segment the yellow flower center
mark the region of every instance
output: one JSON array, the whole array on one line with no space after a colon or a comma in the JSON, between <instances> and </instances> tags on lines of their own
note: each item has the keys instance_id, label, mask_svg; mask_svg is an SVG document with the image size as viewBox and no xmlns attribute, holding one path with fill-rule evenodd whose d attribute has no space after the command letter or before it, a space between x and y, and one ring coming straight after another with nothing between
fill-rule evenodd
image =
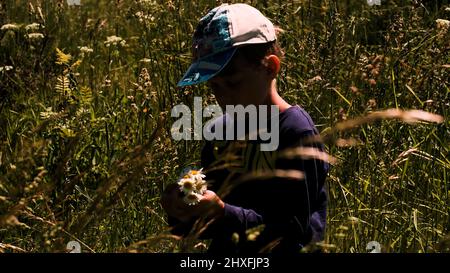
<instances>
[{"instance_id":1,"label":"yellow flower center","mask_svg":"<svg viewBox=\"0 0 450 273\"><path fill-rule=\"evenodd\" d=\"M193 184L191 181L187 181L183 183L183 187L189 190L193 188L194 185Z\"/></svg>"},{"instance_id":2,"label":"yellow flower center","mask_svg":"<svg viewBox=\"0 0 450 273\"><path fill-rule=\"evenodd\" d=\"M187 200L188 199L191 201L196 201L197 200L197 196L193 194L191 194L187 196Z\"/></svg>"}]
</instances>

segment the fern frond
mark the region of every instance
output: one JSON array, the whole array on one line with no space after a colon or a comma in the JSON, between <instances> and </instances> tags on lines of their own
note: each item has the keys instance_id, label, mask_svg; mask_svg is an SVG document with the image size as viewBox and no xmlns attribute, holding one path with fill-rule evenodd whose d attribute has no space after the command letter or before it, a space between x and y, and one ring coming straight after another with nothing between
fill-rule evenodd
<instances>
[{"instance_id":1,"label":"fern frond","mask_svg":"<svg viewBox=\"0 0 450 273\"><path fill-rule=\"evenodd\" d=\"M73 92L70 83L70 79L67 75L57 76L57 83L55 87L56 92L65 97L70 104L76 104L76 100L73 94Z\"/></svg>"},{"instance_id":2,"label":"fern frond","mask_svg":"<svg viewBox=\"0 0 450 273\"><path fill-rule=\"evenodd\" d=\"M91 102L93 98L92 97L92 90L88 87L83 86L83 87L80 88L80 94L79 99L83 105L90 105Z\"/></svg>"},{"instance_id":3,"label":"fern frond","mask_svg":"<svg viewBox=\"0 0 450 273\"><path fill-rule=\"evenodd\" d=\"M57 77L57 83L55 87L56 92L64 96L71 95L70 82L69 78L65 75L62 75Z\"/></svg>"}]
</instances>

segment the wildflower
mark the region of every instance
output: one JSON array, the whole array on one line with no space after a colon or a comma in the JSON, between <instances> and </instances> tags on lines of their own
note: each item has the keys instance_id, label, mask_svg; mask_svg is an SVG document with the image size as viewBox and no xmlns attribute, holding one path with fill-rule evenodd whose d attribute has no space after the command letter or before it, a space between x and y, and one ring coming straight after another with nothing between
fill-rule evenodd
<instances>
[{"instance_id":1,"label":"wildflower","mask_svg":"<svg viewBox=\"0 0 450 273\"><path fill-rule=\"evenodd\" d=\"M308 84L312 84L316 82L322 81L323 80L321 76L318 75L308 80Z\"/></svg>"},{"instance_id":2,"label":"wildflower","mask_svg":"<svg viewBox=\"0 0 450 273\"><path fill-rule=\"evenodd\" d=\"M200 194L204 194L206 192L207 188L206 184L202 183L196 183L195 186L195 191L199 192Z\"/></svg>"},{"instance_id":3,"label":"wildflower","mask_svg":"<svg viewBox=\"0 0 450 273\"><path fill-rule=\"evenodd\" d=\"M141 72L139 76L139 83L143 83L145 87L147 87L151 85L150 76L146 68L143 68L141 71Z\"/></svg>"},{"instance_id":4,"label":"wildflower","mask_svg":"<svg viewBox=\"0 0 450 273\"><path fill-rule=\"evenodd\" d=\"M356 224L360 222L360 219L356 217L352 216L350 217L348 217L349 222L352 224Z\"/></svg>"},{"instance_id":5,"label":"wildflower","mask_svg":"<svg viewBox=\"0 0 450 273\"><path fill-rule=\"evenodd\" d=\"M73 57L69 54L67 54L62 51L58 48L56 48L56 52L57 58L56 64L62 64L60 65L66 64L67 66L72 58Z\"/></svg>"},{"instance_id":6,"label":"wildflower","mask_svg":"<svg viewBox=\"0 0 450 273\"><path fill-rule=\"evenodd\" d=\"M186 194L188 194L195 190L196 189L195 180L194 180L190 178L182 178L178 183L179 187L180 185L180 190Z\"/></svg>"},{"instance_id":7,"label":"wildflower","mask_svg":"<svg viewBox=\"0 0 450 273\"><path fill-rule=\"evenodd\" d=\"M122 38L117 36L112 35L114 36L111 36L107 37L107 39L104 43L106 47L110 47L110 45L118 45L124 46L126 45L126 41Z\"/></svg>"},{"instance_id":8,"label":"wildflower","mask_svg":"<svg viewBox=\"0 0 450 273\"><path fill-rule=\"evenodd\" d=\"M194 179L195 177L196 181L200 181L204 179L203 178L207 177L202 173L202 169L198 170L194 170L190 171L189 175L191 175Z\"/></svg>"},{"instance_id":9,"label":"wildflower","mask_svg":"<svg viewBox=\"0 0 450 273\"><path fill-rule=\"evenodd\" d=\"M359 95L361 94L359 90L356 86L351 86L350 89L352 93Z\"/></svg>"},{"instance_id":10,"label":"wildflower","mask_svg":"<svg viewBox=\"0 0 450 273\"><path fill-rule=\"evenodd\" d=\"M183 199L186 204L190 205L194 205L198 204L201 198L201 195L194 192L190 192L190 193L186 195Z\"/></svg>"},{"instance_id":11,"label":"wildflower","mask_svg":"<svg viewBox=\"0 0 450 273\"><path fill-rule=\"evenodd\" d=\"M136 18L138 19L140 23L151 22L153 22L155 19L155 17L150 15L147 15L140 11L135 13Z\"/></svg>"},{"instance_id":12,"label":"wildflower","mask_svg":"<svg viewBox=\"0 0 450 273\"><path fill-rule=\"evenodd\" d=\"M3 30L18 30L20 27L20 25L14 24L7 24L3 25L0 29Z\"/></svg>"},{"instance_id":13,"label":"wildflower","mask_svg":"<svg viewBox=\"0 0 450 273\"><path fill-rule=\"evenodd\" d=\"M13 66L2 66L4 67L0 67L0 72L4 71L8 71L13 69Z\"/></svg>"},{"instance_id":14,"label":"wildflower","mask_svg":"<svg viewBox=\"0 0 450 273\"><path fill-rule=\"evenodd\" d=\"M58 115L59 114L52 111L52 107L48 107L44 110L46 111L40 112L40 115L41 119L50 119Z\"/></svg>"},{"instance_id":15,"label":"wildflower","mask_svg":"<svg viewBox=\"0 0 450 273\"><path fill-rule=\"evenodd\" d=\"M184 200L187 204L192 205L196 204L200 199L200 198L205 192L207 190L206 181L204 180L205 176L202 172L202 169L198 170L191 170L180 179L178 183L180 191L185 194Z\"/></svg>"},{"instance_id":16,"label":"wildflower","mask_svg":"<svg viewBox=\"0 0 450 273\"><path fill-rule=\"evenodd\" d=\"M438 19L436 20L437 26L438 29L447 30L450 28L450 21L448 20L442 19Z\"/></svg>"},{"instance_id":17,"label":"wildflower","mask_svg":"<svg viewBox=\"0 0 450 273\"><path fill-rule=\"evenodd\" d=\"M83 47L78 47L80 51L80 57L83 58L84 58L85 55L88 55L93 52L93 49L86 46L81 46Z\"/></svg>"},{"instance_id":18,"label":"wildflower","mask_svg":"<svg viewBox=\"0 0 450 273\"><path fill-rule=\"evenodd\" d=\"M261 233L264 230L265 226L266 225L260 225L253 228L246 230L247 240L251 241L255 241L257 238Z\"/></svg>"},{"instance_id":19,"label":"wildflower","mask_svg":"<svg viewBox=\"0 0 450 273\"><path fill-rule=\"evenodd\" d=\"M111 80L107 79L105 79L105 81L103 85L105 87L110 87L111 85Z\"/></svg>"},{"instance_id":20,"label":"wildflower","mask_svg":"<svg viewBox=\"0 0 450 273\"><path fill-rule=\"evenodd\" d=\"M340 121L348 120L347 119L346 111L342 108L340 108L338 112L338 117Z\"/></svg>"},{"instance_id":21,"label":"wildflower","mask_svg":"<svg viewBox=\"0 0 450 273\"><path fill-rule=\"evenodd\" d=\"M79 117L89 113L89 110L83 107L79 108L76 112L76 116Z\"/></svg>"},{"instance_id":22,"label":"wildflower","mask_svg":"<svg viewBox=\"0 0 450 273\"><path fill-rule=\"evenodd\" d=\"M150 63L151 61L152 60L148 58L144 58L139 61L145 63Z\"/></svg>"},{"instance_id":23,"label":"wildflower","mask_svg":"<svg viewBox=\"0 0 450 273\"><path fill-rule=\"evenodd\" d=\"M30 24L26 26L25 25L25 30L28 31L33 31L40 30L38 29L42 26L38 23L33 23L31 24Z\"/></svg>"},{"instance_id":24,"label":"wildflower","mask_svg":"<svg viewBox=\"0 0 450 273\"><path fill-rule=\"evenodd\" d=\"M376 100L374 99L369 99L369 101L367 103L367 107L371 110L375 108L376 108L377 104Z\"/></svg>"},{"instance_id":25,"label":"wildflower","mask_svg":"<svg viewBox=\"0 0 450 273\"><path fill-rule=\"evenodd\" d=\"M85 53L92 53L93 51L94 50L86 46L81 46L83 47L79 47L80 51L80 52Z\"/></svg>"},{"instance_id":26,"label":"wildflower","mask_svg":"<svg viewBox=\"0 0 450 273\"><path fill-rule=\"evenodd\" d=\"M75 132L66 125L63 125L59 128L61 131L60 135L63 137L74 137L76 136Z\"/></svg>"}]
</instances>

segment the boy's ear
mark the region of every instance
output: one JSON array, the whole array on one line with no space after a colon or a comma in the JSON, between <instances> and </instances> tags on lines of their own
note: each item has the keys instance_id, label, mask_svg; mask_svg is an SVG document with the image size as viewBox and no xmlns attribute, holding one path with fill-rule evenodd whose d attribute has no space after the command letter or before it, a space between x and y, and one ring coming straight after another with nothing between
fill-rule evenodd
<instances>
[{"instance_id":1,"label":"boy's ear","mask_svg":"<svg viewBox=\"0 0 450 273\"><path fill-rule=\"evenodd\" d=\"M281 63L281 62L278 56L274 55L270 55L266 57L266 61L268 72L271 78L275 78L279 72L280 71Z\"/></svg>"}]
</instances>

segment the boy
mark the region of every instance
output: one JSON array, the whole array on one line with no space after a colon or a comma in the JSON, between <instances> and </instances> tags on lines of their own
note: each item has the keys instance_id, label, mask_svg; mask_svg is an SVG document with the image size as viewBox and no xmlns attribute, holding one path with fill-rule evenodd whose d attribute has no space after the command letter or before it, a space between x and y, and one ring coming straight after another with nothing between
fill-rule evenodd
<instances>
[{"instance_id":1,"label":"boy","mask_svg":"<svg viewBox=\"0 0 450 273\"><path fill-rule=\"evenodd\" d=\"M162 204L169 216L169 224L173 227L172 232L181 235L188 234L196 220L201 219L211 220L200 233L200 238L212 239L208 252L225 254L269 252L298 253L306 244L323 240L326 218L326 198L324 183L328 168L327 163L316 159L290 158L283 155L283 151L306 145L305 140L308 136L317 135L318 131L310 117L301 107L289 105L277 92L276 78L280 68L281 50L277 43L276 30L272 23L256 9L246 4L225 4L212 10L200 20L194 35L193 48L193 63L179 83L180 87L207 82L223 110L228 105L258 106L263 105L277 105L280 113L270 118L278 118L279 130L279 145L275 151L260 151L262 140L242 141L207 141L202 151L202 166L205 170L209 188L201 198L198 204L191 206L185 204L176 184L168 186L162 198ZM223 119L218 119L211 128L216 128L224 123L228 126L233 117L225 115ZM308 143L320 151L324 150L322 145ZM256 232L248 233L250 228L257 228ZM251 123L257 120L246 120Z\"/></svg>"}]
</instances>

